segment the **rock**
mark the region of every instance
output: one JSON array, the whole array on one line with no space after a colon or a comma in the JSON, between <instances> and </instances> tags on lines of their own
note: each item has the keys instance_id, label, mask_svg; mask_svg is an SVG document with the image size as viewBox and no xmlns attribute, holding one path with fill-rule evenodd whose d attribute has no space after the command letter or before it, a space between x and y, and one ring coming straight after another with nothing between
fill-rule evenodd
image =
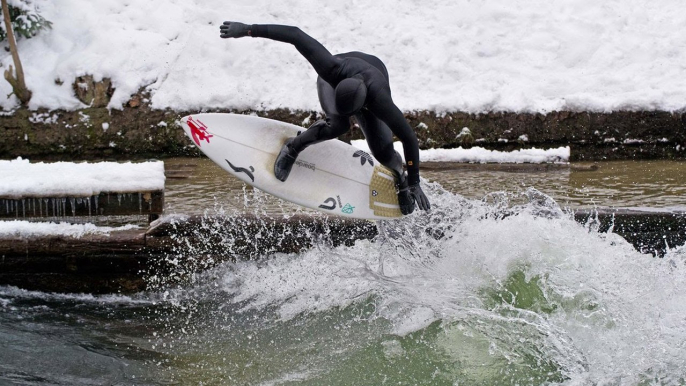
<instances>
[{"instance_id":1,"label":"rock","mask_svg":"<svg viewBox=\"0 0 686 386\"><path fill-rule=\"evenodd\" d=\"M76 97L83 103L90 107L97 108L105 107L108 105L114 90L112 86L111 79L107 78L103 78L101 81L95 82L92 75L83 75L76 78L72 86Z\"/></svg>"},{"instance_id":2,"label":"rock","mask_svg":"<svg viewBox=\"0 0 686 386\"><path fill-rule=\"evenodd\" d=\"M141 104L141 97L138 95L134 95L128 102L128 106L132 108L135 108L140 106Z\"/></svg>"}]
</instances>

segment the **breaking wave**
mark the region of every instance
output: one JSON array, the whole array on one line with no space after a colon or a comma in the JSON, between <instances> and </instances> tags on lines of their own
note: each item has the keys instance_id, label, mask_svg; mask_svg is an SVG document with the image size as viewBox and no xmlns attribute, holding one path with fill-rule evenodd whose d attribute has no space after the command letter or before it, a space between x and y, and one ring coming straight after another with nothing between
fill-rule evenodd
<instances>
[{"instance_id":1,"label":"breaking wave","mask_svg":"<svg viewBox=\"0 0 686 386\"><path fill-rule=\"evenodd\" d=\"M592 222L579 224L551 198L531 188L519 195L494 193L477 202L448 192L431 183L427 190L433 204L431 213L417 213L401 220L377 222L378 235L373 240L359 240L352 246L334 246L324 238L316 239L312 248L293 254L269 253L258 259L225 263L194 277L192 284L165 291L163 299L179 305L193 322L168 330L164 338L186 347L189 353L177 356L180 362L202 363L214 378L258 384L307 383L334 383L340 380L361 384L390 381L442 384L661 384L684 384L686 369L686 247L670 250L663 259L640 253L617 234L597 232ZM227 354L233 363L250 363L250 368L226 368ZM232 244L222 246L231 255ZM182 253L194 253L192 247Z\"/></svg>"}]
</instances>

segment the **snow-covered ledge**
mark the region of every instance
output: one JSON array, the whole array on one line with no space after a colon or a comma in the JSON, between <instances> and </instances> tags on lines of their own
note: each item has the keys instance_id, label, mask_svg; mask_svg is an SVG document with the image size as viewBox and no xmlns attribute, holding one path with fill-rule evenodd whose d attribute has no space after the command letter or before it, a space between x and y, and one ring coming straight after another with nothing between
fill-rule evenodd
<instances>
[{"instance_id":1,"label":"snow-covered ledge","mask_svg":"<svg viewBox=\"0 0 686 386\"><path fill-rule=\"evenodd\" d=\"M163 210L164 185L165 181L164 163L160 161L133 163L102 162L90 163L57 162L53 163L31 163L27 160L19 158L11 161L0 161L0 217L21 219L31 217L57 217L103 215L128 215L132 214L151 215L160 215Z\"/></svg>"}]
</instances>

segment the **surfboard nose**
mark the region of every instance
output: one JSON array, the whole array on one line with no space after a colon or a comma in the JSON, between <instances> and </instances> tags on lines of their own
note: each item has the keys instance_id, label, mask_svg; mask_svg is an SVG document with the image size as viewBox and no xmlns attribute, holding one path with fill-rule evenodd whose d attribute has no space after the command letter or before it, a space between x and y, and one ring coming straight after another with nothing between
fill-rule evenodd
<instances>
[{"instance_id":1,"label":"surfboard nose","mask_svg":"<svg viewBox=\"0 0 686 386\"><path fill-rule=\"evenodd\" d=\"M189 115L181 118L181 124L187 136L199 147L206 143L209 144L213 135L209 133L208 128L202 121L196 117Z\"/></svg>"},{"instance_id":2,"label":"surfboard nose","mask_svg":"<svg viewBox=\"0 0 686 386\"><path fill-rule=\"evenodd\" d=\"M190 139L192 139L191 132L190 134L190 129L188 125L187 120L192 116L183 116L179 121L179 123L183 129L185 133L189 138Z\"/></svg>"}]
</instances>

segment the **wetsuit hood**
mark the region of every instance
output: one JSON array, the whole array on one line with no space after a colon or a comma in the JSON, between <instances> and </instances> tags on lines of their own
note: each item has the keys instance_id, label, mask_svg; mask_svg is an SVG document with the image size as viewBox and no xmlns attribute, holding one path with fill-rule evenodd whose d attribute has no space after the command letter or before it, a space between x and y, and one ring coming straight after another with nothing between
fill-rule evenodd
<instances>
[{"instance_id":1,"label":"wetsuit hood","mask_svg":"<svg viewBox=\"0 0 686 386\"><path fill-rule=\"evenodd\" d=\"M361 79L354 77L345 79L338 84L335 89L335 102L337 111L343 115L352 115L358 112L363 106L366 99L367 92L367 88Z\"/></svg>"}]
</instances>

